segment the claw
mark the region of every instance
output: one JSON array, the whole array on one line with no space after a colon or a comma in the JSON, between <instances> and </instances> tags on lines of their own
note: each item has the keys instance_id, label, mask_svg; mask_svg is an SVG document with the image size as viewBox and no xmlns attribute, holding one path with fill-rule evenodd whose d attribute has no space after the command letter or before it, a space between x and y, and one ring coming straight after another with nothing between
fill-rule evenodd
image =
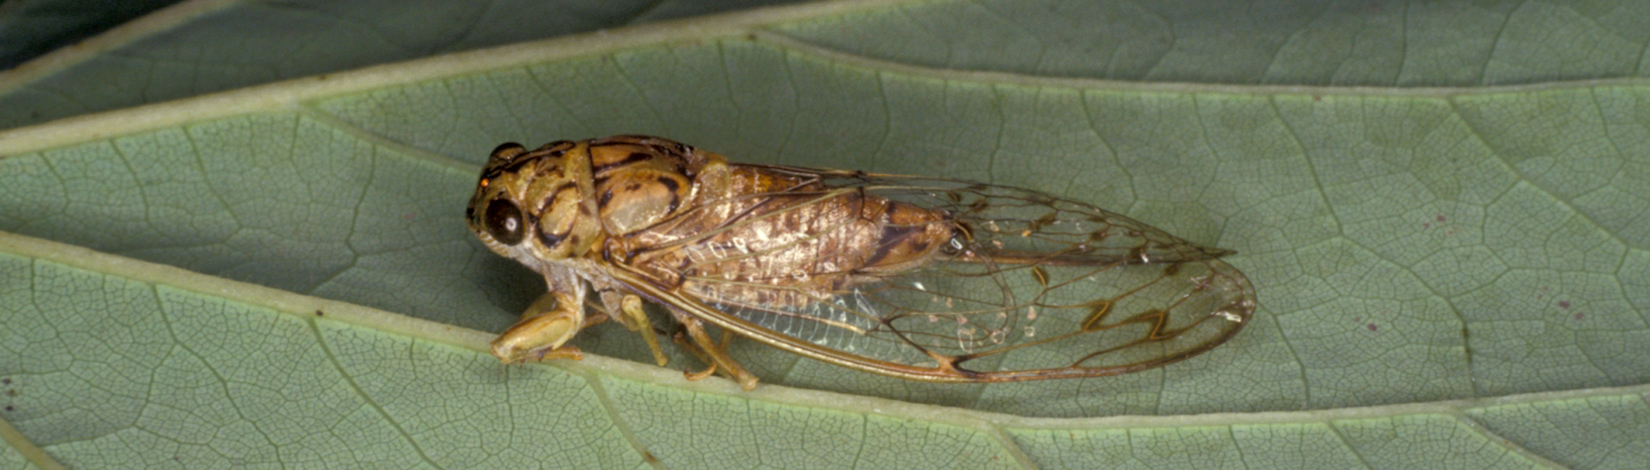
<instances>
[{"instance_id":1,"label":"claw","mask_svg":"<svg viewBox=\"0 0 1650 470\"><path fill-rule=\"evenodd\" d=\"M688 372L684 371L685 378L690 381L697 381L702 380L716 373L718 368L714 362L707 368L698 372Z\"/></svg>"}]
</instances>

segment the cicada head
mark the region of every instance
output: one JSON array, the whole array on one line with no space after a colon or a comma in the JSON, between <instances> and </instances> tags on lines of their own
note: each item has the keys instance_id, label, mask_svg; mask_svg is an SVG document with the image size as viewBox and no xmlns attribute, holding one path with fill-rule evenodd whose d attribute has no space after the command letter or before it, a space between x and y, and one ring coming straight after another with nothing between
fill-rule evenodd
<instances>
[{"instance_id":1,"label":"cicada head","mask_svg":"<svg viewBox=\"0 0 1650 470\"><path fill-rule=\"evenodd\" d=\"M546 263L585 255L600 238L601 226L595 215L589 148L586 142L557 141L531 151L516 143L506 143L496 147L482 172L475 192L466 210L468 227L494 252L519 261L541 272L546 272Z\"/></svg>"}]
</instances>

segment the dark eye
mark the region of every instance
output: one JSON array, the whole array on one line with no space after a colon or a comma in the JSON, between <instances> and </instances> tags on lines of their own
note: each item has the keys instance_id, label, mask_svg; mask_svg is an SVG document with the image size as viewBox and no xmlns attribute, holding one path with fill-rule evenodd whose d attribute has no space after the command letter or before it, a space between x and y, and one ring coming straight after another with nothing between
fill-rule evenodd
<instances>
[{"instance_id":1,"label":"dark eye","mask_svg":"<svg viewBox=\"0 0 1650 470\"><path fill-rule=\"evenodd\" d=\"M484 226L488 233L497 241L506 245L514 245L520 243L524 237L524 225L520 209L513 202L503 199L495 199L488 204L484 216Z\"/></svg>"}]
</instances>

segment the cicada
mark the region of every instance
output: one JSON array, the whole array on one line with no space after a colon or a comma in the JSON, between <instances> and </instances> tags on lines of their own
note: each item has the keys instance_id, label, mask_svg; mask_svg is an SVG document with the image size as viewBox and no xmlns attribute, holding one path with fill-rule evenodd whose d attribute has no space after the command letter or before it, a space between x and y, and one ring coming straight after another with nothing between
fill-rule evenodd
<instances>
[{"instance_id":1,"label":"cicada","mask_svg":"<svg viewBox=\"0 0 1650 470\"><path fill-rule=\"evenodd\" d=\"M1232 338L1249 320L1256 306L1254 290L1243 274L1219 258L1234 252L1195 244L1125 216L1079 202L1026 189L950 179L734 163L721 155L653 136L618 136L603 139L553 142L531 151L516 143L501 144L492 153L466 211L468 225L490 250L523 263L544 276L550 291L491 344L492 353L505 363L583 356L569 341L582 329L610 318L641 334L661 367L667 362L658 337L671 331L653 324L643 307L643 299L662 305L674 323L677 342L708 364L693 380L719 372L751 390L759 380L726 353L735 335L827 363L894 377L935 382L999 382L1115 375L1157 367L1202 353Z\"/></svg>"}]
</instances>

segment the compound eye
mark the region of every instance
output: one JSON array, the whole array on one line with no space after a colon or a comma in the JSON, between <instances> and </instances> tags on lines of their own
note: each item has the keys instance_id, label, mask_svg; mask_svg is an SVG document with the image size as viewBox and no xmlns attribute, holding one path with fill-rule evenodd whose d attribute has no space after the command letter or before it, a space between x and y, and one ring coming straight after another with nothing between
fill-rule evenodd
<instances>
[{"instance_id":1,"label":"compound eye","mask_svg":"<svg viewBox=\"0 0 1650 470\"><path fill-rule=\"evenodd\" d=\"M516 245L523 240L525 232L523 217L519 208L511 201L504 199L495 199L488 204L485 210L483 222L485 229L494 240L506 245Z\"/></svg>"},{"instance_id":2,"label":"compound eye","mask_svg":"<svg viewBox=\"0 0 1650 470\"><path fill-rule=\"evenodd\" d=\"M491 159L503 160L507 161L525 152L525 148L521 144L513 142L506 142L496 147L491 154Z\"/></svg>"}]
</instances>

